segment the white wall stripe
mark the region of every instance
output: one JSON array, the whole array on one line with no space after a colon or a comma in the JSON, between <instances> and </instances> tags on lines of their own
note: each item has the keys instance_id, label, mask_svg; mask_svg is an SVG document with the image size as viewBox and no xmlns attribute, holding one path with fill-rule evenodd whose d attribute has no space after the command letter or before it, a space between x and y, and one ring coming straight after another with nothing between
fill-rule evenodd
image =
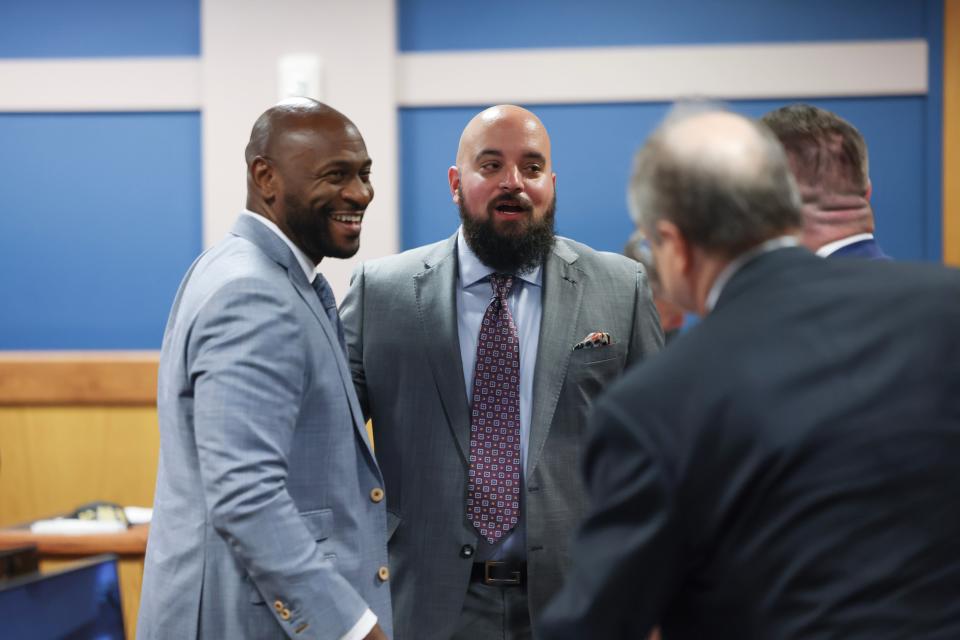
<instances>
[{"instance_id":1,"label":"white wall stripe","mask_svg":"<svg viewBox=\"0 0 960 640\"><path fill-rule=\"evenodd\" d=\"M171 111L200 110L202 101L201 62L195 56L164 58L50 59L0 60L0 112L139 111Z\"/></svg>"},{"instance_id":2,"label":"white wall stripe","mask_svg":"<svg viewBox=\"0 0 960 640\"><path fill-rule=\"evenodd\" d=\"M397 55L396 88L400 107L476 105L506 102L543 104L666 101L692 96L729 99L912 95L927 93L927 45L923 39L909 40L767 44L410 53ZM179 56L175 58L145 58L0 60L0 112L199 110L203 107L202 59Z\"/></svg>"},{"instance_id":3,"label":"white wall stripe","mask_svg":"<svg viewBox=\"0 0 960 640\"><path fill-rule=\"evenodd\" d=\"M795 98L835 96L872 96L925 94L927 90L927 45L924 39L911 40L688 46L638 47L413 53L401 54L398 59L398 104L407 107L478 105L508 102L539 104L669 101L694 96L724 99Z\"/></svg>"}]
</instances>

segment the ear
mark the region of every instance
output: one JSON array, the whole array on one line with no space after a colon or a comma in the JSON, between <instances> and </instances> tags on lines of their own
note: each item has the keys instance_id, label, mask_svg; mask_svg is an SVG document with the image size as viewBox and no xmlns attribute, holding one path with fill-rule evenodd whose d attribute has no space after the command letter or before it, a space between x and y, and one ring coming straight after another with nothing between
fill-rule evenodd
<instances>
[{"instance_id":1,"label":"ear","mask_svg":"<svg viewBox=\"0 0 960 640\"><path fill-rule=\"evenodd\" d=\"M865 199L869 202L872 194L872 182L868 177L865 195Z\"/></svg>"},{"instance_id":2,"label":"ear","mask_svg":"<svg viewBox=\"0 0 960 640\"><path fill-rule=\"evenodd\" d=\"M277 175L271 163L261 156L256 156L250 165L249 170L250 179L260 193L262 197L265 201L270 202L276 198L278 187L277 183L278 179Z\"/></svg>"},{"instance_id":3,"label":"ear","mask_svg":"<svg viewBox=\"0 0 960 640\"><path fill-rule=\"evenodd\" d=\"M458 205L460 205L458 191L460 184L460 174L458 166L454 165L448 168L448 179L449 187L453 202Z\"/></svg>"},{"instance_id":4,"label":"ear","mask_svg":"<svg viewBox=\"0 0 960 640\"><path fill-rule=\"evenodd\" d=\"M689 275L693 265L693 258L692 247L675 223L660 218L655 224L656 231L660 239L658 244L662 246L661 253L667 253L672 261L677 271L684 276Z\"/></svg>"}]
</instances>

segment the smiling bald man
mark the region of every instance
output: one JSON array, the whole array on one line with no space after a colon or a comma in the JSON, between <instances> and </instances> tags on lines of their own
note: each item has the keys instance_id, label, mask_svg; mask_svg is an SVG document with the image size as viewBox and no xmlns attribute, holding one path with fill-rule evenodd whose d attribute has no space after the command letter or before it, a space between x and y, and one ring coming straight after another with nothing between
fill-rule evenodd
<instances>
[{"instance_id":1,"label":"smiling bald man","mask_svg":"<svg viewBox=\"0 0 960 640\"><path fill-rule=\"evenodd\" d=\"M255 639L289 637L324 640L382 640L390 636L391 611L385 534L387 518L382 499L382 479L371 449L348 370L342 331L331 290L317 267L325 257L346 258L357 252L362 217L373 195L369 177L371 162L358 129L344 114L313 100L302 98L275 105L256 120L246 151L248 199L229 236L199 257L183 279L168 320L160 360L158 398L160 457L153 518L146 555L137 635L142 639Z\"/></svg>"},{"instance_id":2,"label":"smiling bald man","mask_svg":"<svg viewBox=\"0 0 960 640\"><path fill-rule=\"evenodd\" d=\"M396 638L400 640L531 638L531 623L558 586L571 560L568 538L584 511L585 497L578 470L585 418L593 397L627 367L661 348L662 336L643 268L622 256L599 252L554 234L556 187L549 135L536 115L518 106L502 105L480 112L465 127L447 183L462 224L454 235L434 244L364 264L356 272L342 309L353 376L364 411L373 420L378 460L385 475Z\"/></svg>"}]
</instances>

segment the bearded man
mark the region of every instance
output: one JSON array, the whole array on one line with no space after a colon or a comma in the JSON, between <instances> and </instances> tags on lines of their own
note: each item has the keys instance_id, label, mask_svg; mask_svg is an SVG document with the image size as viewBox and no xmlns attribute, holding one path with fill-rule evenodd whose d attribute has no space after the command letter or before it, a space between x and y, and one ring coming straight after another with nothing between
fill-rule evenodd
<instances>
[{"instance_id":1,"label":"bearded man","mask_svg":"<svg viewBox=\"0 0 960 640\"><path fill-rule=\"evenodd\" d=\"M229 235L197 259L183 280L169 316L160 357L158 396L160 454L153 517L146 553L137 635L142 639L248 639L387 640L392 632L382 483L348 371L342 331L332 291L318 266L324 258L347 258L358 252L363 215L373 196L370 158L358 129L346 116L323 103L298 97L270 108L255 121L246 150L247 202Z\"/></svg>"},{"instance_id":2,"label":"bearded man","mask_svg":"<svg viewBox=\"0 0 960 640\"><path fill-rule=\"evenodd\" d=\"M549 136L533 112L503 104L477 114L462 132L455 165L448 169L449 188L463 223L452 238L359 266L341 309L354 381L365 415L373 421L377 457L385 478L395 636L396 640L478 640L531 637L531 624L560 584L571 560L568 540L584 512L586 497L578 469L586 415L593 398L627 367L662 347L662 335L643 267L622 256L601 252L553 234L556 197Z\"/></svg>"}]
</instances>

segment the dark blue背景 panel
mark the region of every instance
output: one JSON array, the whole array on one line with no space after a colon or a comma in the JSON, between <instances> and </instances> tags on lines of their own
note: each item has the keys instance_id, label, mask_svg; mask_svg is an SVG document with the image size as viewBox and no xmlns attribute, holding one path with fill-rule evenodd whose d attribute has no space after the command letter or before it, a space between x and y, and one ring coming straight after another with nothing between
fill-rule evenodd
<instances>
[{"instance_id":1,"label":"dark blue\u80cc\u666f panel","mask_svg":"<svg viewBox=\"0 0 960 640\"><path fill-rule=\"evenodd\" d=\"M200 52L200 0L165 0L161 2L132 2L128 0L33 0L29 2L7 1L0 3L0 58L128 57L145 56L197 56Z\"/></svg>"},{"instance_id":2,"label":"dark blue\u80cc\u666f panel","mask_svg":"<svg viewBox=\"0 0 960 640\"><path fill-rule=\"evenodd\" d=\"M804 2L771 2L764 0L729 0L725 2L711 2L704 0L675 0L668 2L653 0L595 0L589 3L578 0L555 0L549 3L518 3L512 0L489 0L481 4L442 3L431 0L399 0L397 6L399 47L401 51L497 49L520 49L524 48L770 42L906 38L924 37L926 33L925 14L929 5L943 0L844 0L808 0Z\"/></svg>"},{"instance_id":3,"label":"dark blue\u80cc\u666f panel","mask_svg":"<svg viewBox=\"0 0 960 640\"><path fill-rule=\"evenodd\" d=\"M533 106L551 134L558 195L557 232L601 249L620 253L632 228L626 205L626 186L635 152L671 107L663 103L638 104L568 105ZM924 136L925 100L922 96L866 99L824 99L809 102L840 114L859 127L869 144L878 235L886 251L897 258L939 260L939 248L926 248L923 232L930 217L939 220L939 211L930 211L925 203L926 175ZM457 228L458 216L448 191L446 170L454 162L460 131L479 108L401 109L401 215L402 245L405 249L444 238ZM788 101L738 101L729 106L734 110L754 118Z\"/></svg>"},{"instance_id":4,"label":"dark blue\u80cc\u666f panel","mask_svg":"<svg viewBox=\"0 0 960 640\"><path fill-rule=\"evenodd\" d=\"M4 142L4 152L0 158L0 200L4 207L0 227L0 349L159 349L166 317L181 276L202 247L200 115L194 112L172 113L76 114L0 114L0 137Z\"/></svg>"}]
</instances>

